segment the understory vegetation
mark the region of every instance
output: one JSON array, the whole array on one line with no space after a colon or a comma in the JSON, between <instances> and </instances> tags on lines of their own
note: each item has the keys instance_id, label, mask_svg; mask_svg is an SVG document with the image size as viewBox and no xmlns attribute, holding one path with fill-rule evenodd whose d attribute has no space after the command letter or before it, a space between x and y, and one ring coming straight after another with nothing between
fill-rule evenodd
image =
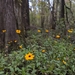
<instances>
[{"instance_id":1,"label":"understory vegetation","mask_svg":"<svg viewBox=\"0 0 75 75\"><path fill-rule=\"evenodd\" d=\"M43 31L40 29L39 29L35 31L30 31L28 32L29 36L26 40L27 42L26 41L27 46L25 47L24 48L23 43L20 45L18 49L14 50L13 50L7 55L5 55L2 51L0 54L0 75L74 75L75 73L75 46L74 41L73 43L70 39L74 32L73 33L73 29L69 29L68 32L67 36L63 37L61 36L63 35L57 34L55 32L55 34L48 30L47 29Z\"/></svg>"},{"instance_id":2,"label":"understory vegetation","mask_svg":"<svg viewBox=\"0 0 75 75\"><path fill-rule=\"evenodd\" d=\"M75 0L0 0L0 75L75 75L75 7Z\"/></svg>"}]
</instances>

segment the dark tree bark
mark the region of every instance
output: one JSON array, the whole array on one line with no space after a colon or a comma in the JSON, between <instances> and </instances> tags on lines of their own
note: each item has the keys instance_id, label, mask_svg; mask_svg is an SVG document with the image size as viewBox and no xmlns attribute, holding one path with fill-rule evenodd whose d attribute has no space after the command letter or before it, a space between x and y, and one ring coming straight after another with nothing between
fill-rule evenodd
<instances>
[{"instance_id":1,"label":"dark tree bark","mask_svg":"<svg viewBox=\"0 0 75 75\"><path fill-rule=\"evenodd\" d=\"M30 29L29 14L29 3L28 2L30 1L26 0L22 0L22 9L17 3L17 5L14 4L16 4L15 1L16 0L0 0L0 47L3 42L3 47L5 44L5 52L9 53L8 52L8 42L12 41L13 43L16 39L18 41L19 40L18 35L16 32L16 29L19 29L18 24L20 27L23 27L23 29L27 31L28 30ZM1 31L3 30L5 29L7 31L4 33ZM15 6L17 9L16 10L17 14L15 14ZM19 14L20 16L19 15L20 19L18 18L18 12L20 12ZM24 25L20 26L21 22L24 23L22 24ZM24 39L22 38L24 41L25 44L26 42L25 41L25 37ZM21 19L23 21L20 21L20 20ZM18 10L19 7L21 8L19 9ZM24 34L24 32L22 32L23 34ZM24 35L25 36L27 34ZM22 13L21 11L22 10Z\"/></svg>"},{"instance_id":2,"label":"dark tree bark","mask_svg":"<svg viewBox=\"0 0 75 75\"><path fill-rule=\"evenodd\" d=\"M26 31L29 30L30 30L30 26L29 15L29 1L27 0L22 0L22 8L21 9L22 13L21 11L22 17L22 23L24 26Z\"/></svg>"},{"instance_id":3,"label":"dark tree bark","mask_svg":"<svg viewBox=\"0 0 75 75\"><path fill-rule=\"evenodd\" d=\"M0 0L0 48L2 48L4 43L4 33L2 33L2 30L4 30L4 23L3 20L4 22L3 18L4 20L3 15L3 11L4 9L3 4L3 0Z\"/></svg>"},{"instance_id":4,"label":"dark tree bark","mask_svg":"<svg viewBox=\"0 0 75 75\"><path fill-rule=\"evenodd\" d=\"M56 27L54 14L54 5L53 5L51 13L51 19L52 29L54 29L54 31Z\"/></svg>"},{"instance_id":5,"label":"dark tree bark","mask_svg":"<svg viewBox=\"0 0 75 75\"><path fill-rule=\"evenodd\" d=\"M0 39L3 43L3 46L5 46L5 52L8 53L8 42L16 40L18 40L18 34L16 32L16 28L17 30L16 25L16 21L15 17L14 10L13 0L0 0L0 37L1 35ZM4 32L3 34L2 30L6 30L5 34Z\"/></svg>"},{"instance_id":6,"label":"dark tree bark","mask_svg":"<svg viewBox=\"0 0 75 75\"><path fill-rule=\"evenodd\" d=\"M64 0L60 0L60 18L63 19L64 19L64 7L65 1Z\"/></svg>"},{"instance_id":7,"label":"dark tree bark","mask_svg":"<svg viewBox=\"0 0 75 75\"><path fill-rule=\"evenodd\" d=\"M5 11L4 20L4 24L6 31L5 38L6 36L6 42L17 40L18 36L16 33L16 28L17 30L16 24L16 20L14 12L14 9L13 0L5 0Z\"/></svg>"},{"instance_id":8,"label":"dark tree bark","mask_svg":"<svg viewBox=\"0 0 75 75\"><path fill-rule=\"evenodd\" d=\"M29 13L29 1L27 0L22 0L21 12L22 20L22 24L23 26L21 27L25 27L23 29L23 34L24 32L23 37L25 36L26 38L28 36L27 31L30 30L30 26Z\"/></svg>"},{"instance_id":9,"label":"dark tree bark","mask_svg":"<svg viewBox=\"0 0 75 75\"><path fill-rule=\"evenodd\" d=\"M56 30L55 29L56 27L55 20L55 11L54 13L55 8L54 7L55 1L53 1L53 4L51 12L51 19L52 29Z\"/></svg>"},{"instance_id":10,"label":"dark tree bark","mask_svg":"<svg viewBox=\"0 0 75 75\"><path fill-rule=\"evenodd\" d=\"M65 18L64 14L65 14L64 6L65 4L65 0L60 0L60 18L59 16L60 23L62 21L64 25L64 28L63 32L64 30L64 35L66 35L66 29Z\"/></svg>"}]
</instances>

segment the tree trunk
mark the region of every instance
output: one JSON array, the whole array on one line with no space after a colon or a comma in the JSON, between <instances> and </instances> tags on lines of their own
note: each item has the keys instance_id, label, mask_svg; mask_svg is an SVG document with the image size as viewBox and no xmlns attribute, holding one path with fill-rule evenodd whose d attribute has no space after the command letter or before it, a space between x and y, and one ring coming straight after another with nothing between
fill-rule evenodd
<instances>
[{"instance_id":1,"label":"tree trunk","mask_svg":"<svg viewBox=\"0 0 75 75\"><path fill-rule=\"evenodd\" d=\"M25 28L25 30L30 30L30 26L29 15L29 5L28 0L22 0L22 9L21 7L22 14L21 12L22 16L22 22Z\"/></svg>"},{"instance_id":2,"label":"tree trunk","mask_svg":"<svg viewBox=\"0 0 75 75\"><path fill-rule=\"evenodd\" d=\"M14 12L14 7L13 0L4 0L4 5L3 3L4 8L3 12L5 13L3 13L4 17L3 15L4 21L4 29L6 30L5 37L5 49L6 47L5 52L8 53L8 42L12 41L13 43L14 40L18 40L18 34L16 32L17 27L16 26L16 20Z\"/></svg>"},{"instance_id":3,"label":"tree trunk","mask_svg":"<svg viewBox=\"0 0 75 75\"><path fill-rule=\"evenodd\" d=\"M3 8L4 3L3 5L3 0L0 0L0 49L3 48L4 44L3 46L4 42L4 36L5 34L1 31L4 30L4 21L3 18L4 20L3 15L4 6Z\"/></svg>"},{"instance_id":4,"label":"tree trunk","mask_svg":"<svg viewBox=\"0 0 75 75\"><path fill-rule=\"evenodd\" d=\"M24 28L24 34L25 32L24 36L27 37L28 35L27 36L27 31L30 30L30 26L29 13L29 3L28 2L30 1L26 0L22 0L21 12L22 18L22 24Z\"/></svg>"},{"instance_id":5,"label":"tree trunk","mask_svg":"<svg viewBox=\"0 0 75 75\"><path fill-rule=\"evenodd\" d=\"M53 5L51 9L51 17L50 21L51 19L52 29L54 29L55 31L56 26L55 21L55 17L54 6L55 1L53 1Z\"/></svg>"},{"instance_id":6,"label":"tree trunk","mask_svg":"<svg viewBox=\"0 0 75 75\"><path fill-rule=\"evenodd\" d=\"M60 19L64 19L64 7L65 1L64 0L60 0Z\"/></svg>"},{"instance_id":7,"label":"tree trunk","mask_svg":"<svg viewBox=\"0 0 75 75\"><path fill-rule=\"evenodd\" d=\"M66 35L66 29L65 18L64 14L65 14L64 6L65 4L65 0L60 0L60 14L59 12L60 16L59 18L61 23L61 21L62 21L64 25L64 35Z\"/></svg>"}]
</instances>

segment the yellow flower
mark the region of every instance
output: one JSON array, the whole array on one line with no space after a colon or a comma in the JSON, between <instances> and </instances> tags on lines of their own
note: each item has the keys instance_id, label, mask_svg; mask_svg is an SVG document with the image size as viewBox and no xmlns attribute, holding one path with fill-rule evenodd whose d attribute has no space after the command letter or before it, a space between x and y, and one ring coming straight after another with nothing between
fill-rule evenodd
<instances>
[{"instance_id":1,"label":"yellow flower","mask_svg":"<svg viewBox=\"0 0 75 75\"><path fill-rule=\"evenodd\" d=\"M39 34L41 31L42 30L38 30Z\"/></svg>"},{"instance_id":2,"label":"yellow flower","mask_svg":"<svg viewBox=\"0 0 75 75\"><path fill-rule=\"evenodd\" d=\"M60 37L60 35L56 35L56 38L59 39Z\"/></svg>"},{"instance_id":3,"label":"yellow flower","mask_svg":"<svg viewBox=\"0 0 75 75\"><path fill-rule=\"evenodd\" d=\"M68 32L71 33L73 32L73 29L69 29Z\"/></svg>"},{"instance_id":4,"label":"yellow flower","mask_svg":"<svg viewBox=\"0 0 75 75\"><path fill-rule=\"evenodd\" d=\"M5 31L7 30L2 30L3 33L7 32Z\"/></svg>"},{"instance_id":5,"label":"yellow flower","mask_svg":"<svg viewBox=\"0 0 75 75\"><path fill-rule=\"evenodd\" d=\"M50 31L46 29L45 32L48 33Z\"/></svg>"},{"instance_id":6,"label":"yellow flower","mask_svg":"<svg viewBox=\"0 0 75 75\"><path fill-rule=\"evenodd\" d=\"M68 38L72 37L70 36L69 34Z\"/></svg>"},{"instance_id":7,"label":"yellow flower","mask_svg":"<svg viewBox=\"0 0 75 75\"><path fill-rule=\"evenodd\" d=\"M8 42L9 44L13 42L11 41Z\"/></svg>"},{"instance_id":8,"label":"yellow flower","mask_svg":"<svg viewBox=\"0 0 75 75\"><path fill-rule=\"evenodd\" d=\"M15 44L17 41L18 40L14 40Z\"/></svg>"},{"instance_id":9,"label":"yellow flower","mask_svg":"<svg viewBox=\"0 0 75 75\"><path fill-rule=\"evenodd\" d=\"M22 49L22 45L20 45L19 48Z\"/></svg>"},{"instance_id":10,"label":"yellow flower","mask_svg":"<svg viewBox=\"0 0 75 75\"><path fill-rule=\"evenodd\" d=\"M12 42L7 42L10 44Z\"/></svg>"},{"instance_id":11,"label":"yellow flower","mask_svg":"<svg viewBox=\"0 0 75 75\"><path fill-rule=\"evenodd\" d=\"M67 64L66 61L63 60L63 64L67 65L65 64Z\"/></svg>"},{"instance_id":12,"label":"yellow flower","mask_svg":"<svg viewBox=\"0 0 75 75\"><path fill-rule=\"evenodd\" d=\"M43 53L47 51L46 50L42 50Z\"/></svg>"},{"instance_id":13,"label":"yellow flower","mask_svg":"<svg viewBox=\"0 0 75 75\"><path fill-rule=\"evenodd\" d=\"M18 34L22 33L20 32L22 31L17 29L16 32Z\"/></svg>"},{"instance_id":14,"label":"yellow flower","mask_svg":"<svg viewBox=\"0 0 75 75\"><path fill-rule=\"evenodd\" d=\"M58 57L57 60L60 60Z\"/></svg>"},{"instance_id":15,"label":"yellow flower","mask_svg":"<svg viewBox=\"0 0 75 75\"><path fill-rule=\"evenodd\" d=\"M34 55L31 53L29 53L24 56L26 60L33 60L34 59Z\"/></svg>"},{"instance_id":16,"label":"yellow flower","mask_svg":"<svg viewBox=\"0 0 75 75\"><path fill-rule=\"evenodd\" d=\"M74 49L75 51L75 48Z\"/></svg>"}]
</instances>

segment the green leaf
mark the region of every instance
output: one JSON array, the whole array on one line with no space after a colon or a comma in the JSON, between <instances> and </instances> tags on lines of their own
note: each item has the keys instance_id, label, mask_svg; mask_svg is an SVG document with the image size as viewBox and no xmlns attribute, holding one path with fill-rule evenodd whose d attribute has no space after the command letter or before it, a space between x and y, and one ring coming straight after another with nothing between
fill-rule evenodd
<instances>
[{"instance_id":1,"label":"green leaf","mask_svg":"<svg viewBox=\"0 0 75 75\"><path fill-rule=\"evenodd\" d=\"M22 75L25 75L25 70L26 69L22 68Z\"/></svg>"},{"instance_id":2,"label":"green leaf","mask_svg":"<svg viewBox=\"0 0 75 75\"><path fill-rule=\"evenodd\" d=\"M2 71L1 70L0 75L3 75L5 73Z\"/></svg>"}]
</instances>

